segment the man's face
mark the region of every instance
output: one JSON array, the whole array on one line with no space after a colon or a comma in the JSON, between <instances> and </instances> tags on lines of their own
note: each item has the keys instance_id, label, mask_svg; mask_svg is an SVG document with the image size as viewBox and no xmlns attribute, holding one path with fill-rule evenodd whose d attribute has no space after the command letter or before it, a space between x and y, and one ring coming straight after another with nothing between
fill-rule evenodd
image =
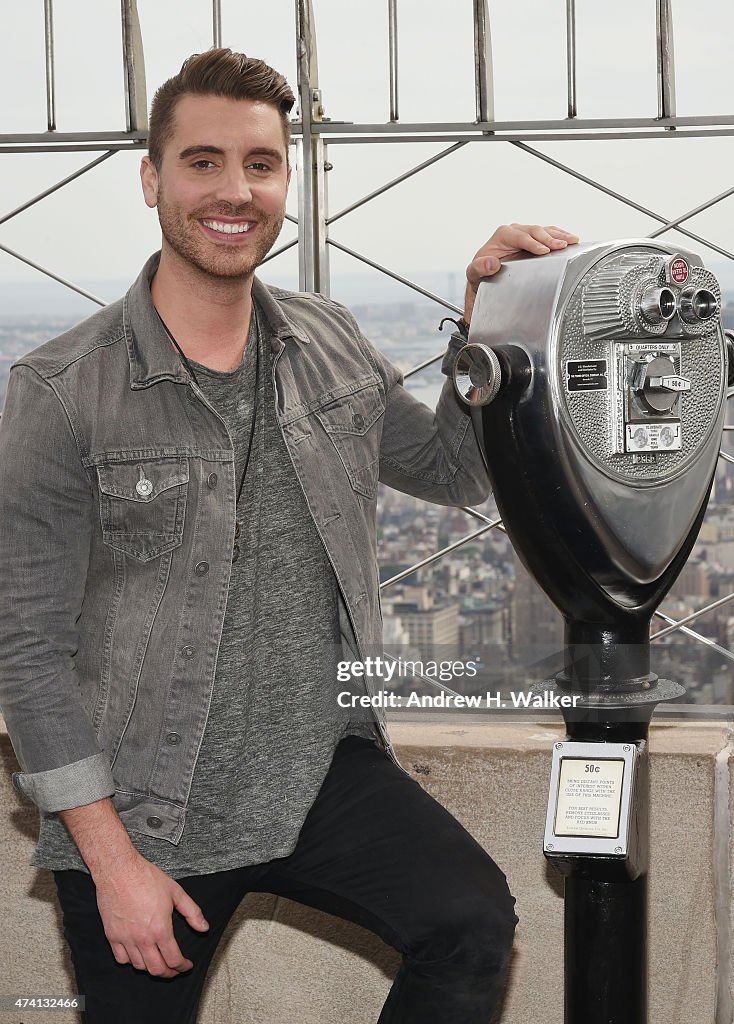
<instances>
[{"instance_id":1,"label":"man's face","mask_svg":"<svg viewBox=\"0 0 734 1024\"><path fill-rule=\"evenodd\" d=\"M160 166L157 170L146 155L141 164L141 176L146 205L156 207L165 243L182 259L212 277L235 279L248 277L262 261L277 239L282 225L290 173L280 114L273 105L259 101L187 94L180 99L175 108L173 133L165 146Z\"/></svg>"}]
</instances>

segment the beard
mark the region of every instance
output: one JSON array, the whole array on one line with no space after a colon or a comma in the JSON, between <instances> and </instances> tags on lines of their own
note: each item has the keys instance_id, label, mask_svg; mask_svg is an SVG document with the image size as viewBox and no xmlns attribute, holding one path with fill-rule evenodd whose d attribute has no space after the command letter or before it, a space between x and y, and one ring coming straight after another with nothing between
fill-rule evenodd
<instances>
[{"instance_id":1,"label":"beard","mask_svg":"<svg viewBox=\"0 0 734 1024\"><path fill-rule=\"evenodd\" d=\"M282 209L274 213L266 213L251 202L240 207L220 203L216 208L209 206L187 215L177 204L167 202L163 189L159 186L157 209L162 234L171 249L183 260L205 274L218 279L235 280L248 278L261 263L274 244L281 230L286 210ZM240 247L218 242L203 235L197 223L201 219L216 219L218 216L250 219L257 222L257 229L251 245Z\"/></svg>"}]
</instances>

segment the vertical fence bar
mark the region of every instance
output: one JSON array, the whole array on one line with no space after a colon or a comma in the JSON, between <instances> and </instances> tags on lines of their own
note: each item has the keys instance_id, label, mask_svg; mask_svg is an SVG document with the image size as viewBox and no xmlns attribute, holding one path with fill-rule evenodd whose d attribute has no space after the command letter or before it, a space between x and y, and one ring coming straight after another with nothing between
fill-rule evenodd
<instances>
[{"instance_id":1,"label":"vertical fence bar","mask_svg":"<svg viewBox=\"0 0 734 1024\"><path fill-rule=\"evenodd\" d=\"M577 117L576 84L576 33L575 0L566 0L566 23L567 45L567 101L568 119Z\"/></svg>"},{"instance_id":2,"label":"vertical fence bar","mask_svg":"<svg viewBox=\"0 0 734 1024\"><path fill-rule=\"evenodd\" d=\"M491 40L487 0L473 0L475 81L476 111L476 120L480 123L494 120L494 105L493 74Z\"/></svg>"},{"instance_id":3,"label":"vertical fence bar","mask_svg":"<svg viewBox=\"0 0 734 1024\"><path fill-rule=\"evenodd\" d=\"M327 170L326 146L318 133L313 132L313 124L323 119L323 110L319 87L315 27L311 0L296 0L298 81L299 105L303 132L297 143L297 167L299 218L299 286L301 290L329 293L329 274L327 240L327 194L325 174Z\"/></svg>"},{"instance_id":4,"label":"vertical fence bar","mask_svg":"<svg viewBox=\"0 0 734 1024\"><path fill-rule=\"evenodd\" d=\"M147 131L147 103L144 58L141 33L136 0L121 0L123 56L127 131Z\"/></svg>"},{"instance_id":5,"label":"vertical fence bar","mask_svg":"<svg viewBox=\"0 0 734 1024\"><path fill-rule=\"evenodd\" d=\"M213 34L213 46L217 48L221 47L222 43L222 32L221 9L221 0L212 0Z\"/></svg>"},{"instance_id":6,"label":"vertical fence bar","mask_svg":"<svg viewBox=\"0 0 734 1024\"><path fill-rule=\"evenodd\" d=\"M659 118L674 117L676 112L674 52L673 30L671 0L656 0L657 63L658 113Z\"/></svg>"},{"instance_id":7,"label":"vertical fence bar","mask_svg":"<svg viewBox=\"0 0 734 1024\"><path fill-rule=\"evenodd\" d=\"M397 27L397 0L388 0L388 24L389 58L390 109L390 121L394 123L399 120L398 97L398 50Z\"/></svg>"},{"instance_id":8,"label":"vertical fence bar","mask_svg":"<svg viewBox=\"0 0 734 1024\"><path fill-rule=\"evenodd\" d=\"M54 131L56 127L55 98L55 66L53 20L53 0L44 0L45 38L46 97L47 109L47 126L49 131Z\"/></svg>"}]
</instances>

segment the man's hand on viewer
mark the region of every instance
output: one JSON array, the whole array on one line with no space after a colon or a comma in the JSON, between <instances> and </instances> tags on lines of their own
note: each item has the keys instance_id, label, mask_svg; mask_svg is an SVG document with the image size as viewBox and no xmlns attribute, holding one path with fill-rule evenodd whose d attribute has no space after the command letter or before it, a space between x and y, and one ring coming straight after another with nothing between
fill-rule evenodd
<instances>
[{"instance_id":1,"label":"man's hand on viewer","mask_svg":"<svg viewBox=\"0 0 734 1024\"><path fill-rule=\"evenodd\" d=\"M535 255L542 255L554 250L562 249L579 241L578 236L554 226L514 224L500 226L486 243L478 250L466 271L467 283L465 295L464 321L469 324L480 280L498 272L501 266L501 259L518 252L525 251Z\"/></svg>"}]
</instances>

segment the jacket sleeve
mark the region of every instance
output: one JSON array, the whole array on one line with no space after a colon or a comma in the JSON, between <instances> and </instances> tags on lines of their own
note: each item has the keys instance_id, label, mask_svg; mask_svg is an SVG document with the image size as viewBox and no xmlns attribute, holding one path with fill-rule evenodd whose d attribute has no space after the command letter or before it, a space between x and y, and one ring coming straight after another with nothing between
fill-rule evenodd
<instances>
[{"instance_id":1,"label":"jacket sleeve","mask_svg":"<svg viewBox=\"0 0 734 1024\"><path fill-rule=\"evenodd\" d=\"M395 489L438 504L458 506L483 502L490 494L490 481L468 409L458 398L453 385L452 372L456 355L465 342L459 336L452 336L442 362L441 370L449 378L444 382L435 412L404 389L402 373L363 336L352 318L358 339L385 383L386 405L380 451L380 481Z\"/></svg>"},{"instance_id":2,"label":"jacket sleeve","mask_svg":"<svg viewBox=\"0 0 734 1024\"><path fill-rule=\"evenodd\" d=\"M65 408L56 392L30 368L22 365L12 369L0 429L0 609L0 706L21 770L13 774L13 784L43 810L50 812L89 803L114 793L110 763L96 741L95 732L83 706L75 669L75 656L78 646L77 624L84 596L94 504L92 491Z\"/></svg>"}]
</instances>

